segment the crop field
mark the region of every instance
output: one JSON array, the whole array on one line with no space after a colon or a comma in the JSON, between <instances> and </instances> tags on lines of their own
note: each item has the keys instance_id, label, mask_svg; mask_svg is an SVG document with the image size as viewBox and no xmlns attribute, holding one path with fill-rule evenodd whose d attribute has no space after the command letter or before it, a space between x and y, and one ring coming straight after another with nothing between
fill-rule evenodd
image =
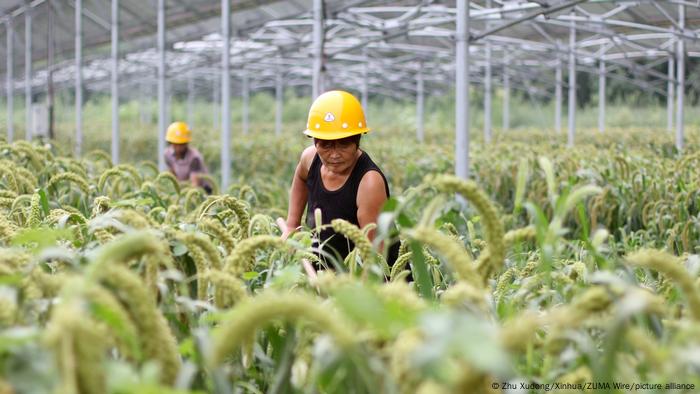
<instances>
[{"instance_id":1,"label":"crop field","mask_svg":"<svg viewBox=\"0 0 700 394\"><path fill-rule=\"evenodd\" d=\"M212 195L177 181L150 161L113 165L105 152L94 150L75 160L60 147L18 141L0 146L0 393L370 393L603 392L696 392L700 386L700 204L700 139L697 130L689 130L686 154L676 153L670 133L621 130L605 133L585 132L574 149L544 132L509 133L488 146L476 141L472 147L472 181L452 177L452 145L403 141L368 136L366 148L387 175L392 193L377 224L374 244L366 236L367 230L336 220L331 226L354 241L356 248L344 261L330 261L334 269L311 272L304 267L318 258L312 242L318 229L305 228L283 241L274 220L286 214L289 183L304 140L290 144L262 133L234 143L234 184L224 191L216 187ZM400 258L390 268L379 245L400 242Z\"/></svg>"}]
</instances>

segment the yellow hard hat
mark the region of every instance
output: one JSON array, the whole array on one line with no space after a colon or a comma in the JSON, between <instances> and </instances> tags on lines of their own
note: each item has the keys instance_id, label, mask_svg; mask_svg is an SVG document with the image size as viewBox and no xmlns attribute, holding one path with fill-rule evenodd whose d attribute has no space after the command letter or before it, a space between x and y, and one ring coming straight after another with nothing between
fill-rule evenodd
<instances>
[{"instance_id":1,"label":"yellow hard hat","mask_svg":"<svg viewBox=\"0 0 700 394\"><path fill-rule=\"evenodd\" d=\"M175 144L182 144L187 143L191 141L191 131L188 125L184 122L178 122L174 122L168 126L166 134L166 141Z\"/></svg>"},{"instance_id":2,"label":"yellow hard hat","mask_svg":"<svg viewBox=\"0 0 700 394\"><path fill-rule=\"evenodd\" d=\"M366 124L365 116L360 102L350 93L343 91L329 91L318 96L311 106L308 117L308 120L304 134L311 137L326 140L336 140L363 133L370 131Z\"/></svg>"}]
</instances>

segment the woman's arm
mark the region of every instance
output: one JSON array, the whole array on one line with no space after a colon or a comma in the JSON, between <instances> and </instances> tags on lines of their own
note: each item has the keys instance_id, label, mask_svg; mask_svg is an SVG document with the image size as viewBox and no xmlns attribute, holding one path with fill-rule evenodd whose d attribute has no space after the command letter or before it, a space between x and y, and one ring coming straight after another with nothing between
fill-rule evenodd
<instances>
[{"instance_id":1,"label":"woman's arm","mask_svg":"<svg viewBox=\"0 0 700 394\"><path fill-rule=\"evenodd\" d=\"M365 173L360 182L357 194L357 217L360 228L364 228L367 224L376 223L384 203L387 199L386 190L384 179L379 172L372 170ZM368 232L368 238L373 241L375 233L375 229Z\"/></svg>"}]
</instances>

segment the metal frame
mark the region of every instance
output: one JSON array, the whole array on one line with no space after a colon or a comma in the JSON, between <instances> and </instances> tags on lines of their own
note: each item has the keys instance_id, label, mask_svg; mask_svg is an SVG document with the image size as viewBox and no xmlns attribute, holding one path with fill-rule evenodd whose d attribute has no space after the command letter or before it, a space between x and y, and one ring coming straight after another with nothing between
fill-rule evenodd
<instances>
[{"instance_id":1,"label":"metal frame","mask_svg":"<svg viewBox=\"0 0 700 394\"><path fill-rule=\"evenodd\" d=\"M490 93L495 81L504 91L503 130L511 127L505 92L518 89L533 97L555 97L554 130L561 131L562 88L569 89L568 144L574 144L576 72L585 72L600 76L600 130L604 129L606 79L623 81L668 97L668 129L674 126L677 149L683 149L683 112L686 57L700 57L699 29L685 29L686 21L700 21L700 4L687 1L607 1L587 2L580 0L517 1L505 0L457 1L455 8L433 0L416 0L412 3L374 0L341 0L242 1L231 16L228 0L160 0L156 11L135 12L136 0L95 0L86 4L79 0L67 2L76 10L74 45L58 54L61 59L75 50L74 60L57 63L53 77L57 89L75 86L76 90L113 91L113 158L118 161L118 82L127 87L144 81L157 66L159 75L159 163L162 169L164 81L170 75L185 75L207 87L209 82L221 88L220 124L222 133L222 184L227 185L230 174L230 90L240 91L243 98L243 133L248 133L248 92L264 89L279 90L278 64L284 64L284 86L310 86L315 98L327 84L361 92L363 105L367 105L370 95L384 95L397 98L415 98L417 107L417 139L423 138L419 120L424 94L442 94L457 87L456 144L458 175L468 176L468 158L461 157L468 148L468 97L462 97L468 83L484 84L484 134L487 142L492 134ZM12 22L22 14L25 18L25 45L31 46L31 36L45 34L41 21L32 25L32 8L36 18L44 18L46 0L13 0L0 14L7 24L9 54ZM43 65L41 42L36 47L25 51L25 92L28 124L32 92L43 92L46 73ZM13 59L8 59L5 70L9 111L16 86ZM110 19L103 7L110 1L126 16L120 37L115 13ZM81 118L80 105L76 94L76 154L80 154ZM567 57L569 82L563 83L562 61ZM212 23L224 13L220 30L212 29ZM569 45L562 45L556 38L569 33ZM230 39L231 20L237 28L235 42ZM150 48L153 35L158 37L158 52ZM105 56L102 48L110 41L112 56ZM84 31L80 34L78 14L85 17ZM165 47L165 24L173 47ZM120 39L127 57L118 59ZM125 99L141 89L124 89ZM668 60L667 73L655 69ZM465 11L469 16L469 30L464 30ZM60 25L58 35L73 33ZM194 88L188 83L186 88L191 95Z\"/></svg>"}]
</instances>

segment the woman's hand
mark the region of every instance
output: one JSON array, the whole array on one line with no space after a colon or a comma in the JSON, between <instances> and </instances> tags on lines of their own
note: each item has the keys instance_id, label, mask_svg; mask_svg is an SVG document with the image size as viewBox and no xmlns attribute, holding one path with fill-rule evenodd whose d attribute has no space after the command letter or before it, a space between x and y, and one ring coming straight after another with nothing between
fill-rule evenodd
<instances>
[{"instance_id":1,"label":"woman's hand","mask_svg":"<svg viewBox=\"0 0 700 394\"><path fill-rule=\"evenodd\" d=\"M289 226L287 222L281 217L276 218L276 223L282 233L280 237L281 237L282 240L286 240L290 235L297 231L300 227L301 226Z\"/></svg>"}]
</instances>

